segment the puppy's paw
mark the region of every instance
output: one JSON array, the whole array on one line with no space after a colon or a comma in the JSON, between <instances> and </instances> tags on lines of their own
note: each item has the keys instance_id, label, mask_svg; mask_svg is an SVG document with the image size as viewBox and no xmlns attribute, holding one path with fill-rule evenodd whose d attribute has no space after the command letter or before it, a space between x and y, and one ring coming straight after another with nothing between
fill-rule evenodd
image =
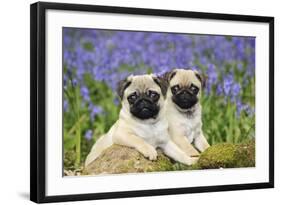
<instances>
[{"instance_id":1,"label":"puppy's paw","mask_svg":"<svg viewBox=\"0 0 281 205\"><path fill-rule=\"evenodd\" d=\"M156 160L157 158L157 152L155 148L150 145L145 145L147 146L142 146L138 148L139 152L141 152L144 156L150 160Z\"/></svg>"},{"instance_id":2,"label":"puppy's paw","mask_svg":"<svg viewBox=\"0 0 281 205\"><path fill-rule=\"evenodd\" d=\"M192 165L196 163L197 163L197 162L199 158L200 157L187 157L185 161L185 164L190 166L191 165Z\"/></svg>"},{"instance_id":3,"label":"puppy's paw","mask_svg":"<svg viewBox=\"0 0 281 205\"><path fill-rule=\"evenodd\" d=\"M198 162L199 158L200 157L191 157L191 164L194 164Z\"/></svg>"},{"instance_id":4,"label":"puppy's paw","mask_svg":"<svg viewBox=\"0 0 281 205\"><path fill-rule=\"evenodd\" d=\"M195 149L191 149L187 151L186 150L186 154L189 156L193 157L197 157L201 154Z\"/></svg>"}]
</instances>

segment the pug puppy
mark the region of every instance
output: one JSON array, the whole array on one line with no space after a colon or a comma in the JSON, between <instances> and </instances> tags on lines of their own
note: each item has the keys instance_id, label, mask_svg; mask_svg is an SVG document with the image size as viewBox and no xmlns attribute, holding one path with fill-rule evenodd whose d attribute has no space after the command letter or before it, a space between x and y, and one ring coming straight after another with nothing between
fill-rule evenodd
<instances>
[{"instance_id":1,"label":"pug puppy","mask_svg":"<svg viewBox=\"0 0 281 205\"><path fill-rule=\"evenodd\" d=\"M195 163L197 159L188 156L171 140L168 131L168 122L165 116L164 104L167 88L164 81L154 75L148 75L130 76L119 83L118 90L118 94L122 102L122 107L119 116L119 118L106 134L99 138L92 148L85 161L85 166L89 165L92 162L107 148L113 144L118 144L134 148L137 150L150 160L156 160L157 156L156 148L161 148L166 155L179 162L189 165Z\"/></svg>"},{"instance_id":2,"label":"pug puppy","mask_svg":"<svg viewBox=\"0 0 281 205\"><path fill-rule=\"evenodd\" d=\"M185 152L189 156L198 156L199 154L198 149L201 153L210 146L203 134L202 128L201 111L200 98L202 90L205 84L205 78L196 71L191 70L179 69L174 69L174 70L165 74L164 78L168 84L167 97L165 102L166 112L166 116L168 120L169 126L169 133L173 142ZM194 148L192 145L193 142Z\"/></svg>"}]
</instances>

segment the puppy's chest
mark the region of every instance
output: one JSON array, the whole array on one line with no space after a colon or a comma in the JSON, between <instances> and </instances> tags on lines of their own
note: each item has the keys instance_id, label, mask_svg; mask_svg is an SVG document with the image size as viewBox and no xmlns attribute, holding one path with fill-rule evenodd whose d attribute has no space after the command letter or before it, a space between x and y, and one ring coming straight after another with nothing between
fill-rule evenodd
<instances>
[{"instance_id":1,"label":"puppy's chest","mask_svg":"<svg viewBox=\"0 0 281 205\"><path fill-rule=\"evenodd\" d=\"M159 146L159 145L164 143L167 142L168 138L168 123L166 122L160 122L162 123L150 124L146 124L140 125L134 130L137 135L143 139L148 143L155 147Z\"/></svg>"},{"instance_id":2,"label":"puppy's chest","mask_svg":"<svg viewBox=\"0 0 281 205\"><path fill-rule=\"evenodd\" d=\"M201 119L201 118L197 116L193 118L183 118L183 119L179 121L179 126L181 130L183 130L184 133L183 133L188 139L191 142L197 137L200 135L201 131L202 124Z\"/></svg>"}]
</instances>

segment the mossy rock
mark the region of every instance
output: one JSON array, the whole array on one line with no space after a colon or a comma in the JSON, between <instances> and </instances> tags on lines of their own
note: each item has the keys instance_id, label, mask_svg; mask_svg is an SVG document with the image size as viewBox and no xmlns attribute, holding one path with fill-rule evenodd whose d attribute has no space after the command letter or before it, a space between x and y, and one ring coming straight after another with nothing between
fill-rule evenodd
<instances>
[{"instance_id":1,"label":"mossy rock","mask_svg":"<svg viewBox=\"0 0 281 205\"><path fill-rule=\"evenodd\" d=\"M157 160L151 161L146 158L140 153L136 150L132 148L127 147L118 145L113 145L105 150L96 160L91 163L84 169L83 174L110 174L127 173L144 172L163 171L167 171L172 170L173 164L171 160L167 157L158 149L158 155Z\"/></svg>"},{"instance_id":2,"label":"mossy rock","mask_svg":"<svg viewBox=\"0 0 281 205\"><path fill-rule=\"evenodd\" d=\"M131 173L146 172L184 170L209 169L224 168L255 167L255 141L250 141L252 142L241 144L236 144L224 143L211 146L206 151L201 154L197 164L190 166L183 165L172 160L166 156L159 149L157 160L151 162L135 149L118 145L113 145L107 149L94 161L84 168L83 174L89 175L106 174Z\"/></svg>"},{"instance_id":3,"label":"mossy rock","mask_svg":"<svg viewBox=\"0 0 281 205\"><path fill-rule=\"evenodd\" d=\"M255 167L255 143L256 142L252 141L247 143L241 144L236 144L224 143L215 145L210 147L202 153L198 161L197 166L201 169L227 168L251 167Z\"/></svg>"}]
</instances>

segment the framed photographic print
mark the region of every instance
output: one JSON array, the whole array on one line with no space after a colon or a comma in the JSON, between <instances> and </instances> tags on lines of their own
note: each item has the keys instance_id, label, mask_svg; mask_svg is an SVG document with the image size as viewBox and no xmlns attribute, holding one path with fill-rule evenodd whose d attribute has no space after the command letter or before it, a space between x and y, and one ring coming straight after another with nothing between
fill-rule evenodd
<instances>
[{"instance_id":1,"label":"framed photographic print","mask_svg":"<svg viewBox=\"0 0 281 205\"><path fill-rule=\"evenodd\" d=\"M101 199L236 190L266 188L274 188L274 18L270 17L134 8L39 2L31 5L31 108L30 199L37 203L47 202Z\"/></svg>"}]
</instances>

